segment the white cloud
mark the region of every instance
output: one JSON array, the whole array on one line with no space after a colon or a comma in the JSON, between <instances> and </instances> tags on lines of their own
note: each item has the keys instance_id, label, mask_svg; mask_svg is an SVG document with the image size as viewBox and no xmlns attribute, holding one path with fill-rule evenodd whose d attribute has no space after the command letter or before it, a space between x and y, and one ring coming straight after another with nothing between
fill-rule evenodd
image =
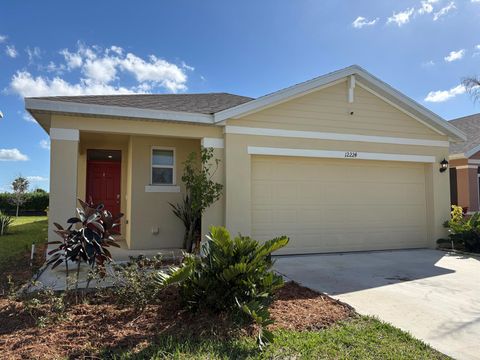
<instances>
[{"instance_id":1,"label":"white cloud","mask_svg":"<svg viewBox=\"0 0 480 360\"><path fill-rule=\"evenodd\" d=\"M414 8L409 8L402 12L396 13L394 12L392 16L387 19L387 24L394 23L396 23L399 27L409 22L411 17L414 12Z\"/></svg>"},{"instance_id":2,"label":"white cloud","mask_svg":"<svg viewBox=\"0 0 480 360\"><path fill-rule=\"evenodd\" d=\"M17 112L22 118L24 120L28 122L37 123L36 121L28 112L24 111L17 111Z\"/></svg>"},{"instance_id":3,"label":"white cloud","mask_svg":"<svg viewBox=\"0 0 480 360\"><path fill-rule=\"evenodd\" d=\"M6 41L8 37L5 35L0 34L0 43L2 43Z\"/></svg>"},{"instance_id":4,"label":"white cloud","mask_svg":"<svg viewBox=\"0 0 480 360\"><path fill-rule=\"evenodd\" d=\"M459 85L455 87L448 90L444 90L434 91L429 92L424 100L427 102L432 102L436 103L443 102L455 97L455 96L464 94L466 92L466 88L462 85Z\"/></svg>"},{"instance_id":5,"label":"white cloud","mask_svg":"<svg viewBox=\"0 0 480 360\"><path fill-rule=\"evenodd\" d=\"M437 3L439 1L437 0L423 0L425 1L421 1L421 7L418 11L419 14L428 14L432 12L433 12L433 4Z\"/></svg>"},{"instance_id":6,"label":"white cloud","mask_svg":"<svg viewBox=\"0 0 480 360\"><path fill-rule=\"evenodd\" d=\"M444 59L447 62L451 62L462 59L464 57L465 53L465 49L460 49L462 50L455 51L451 51L448 56L445 56Z\"/></svg>"},{"instance_id":7,"label":"white cloud","mask_svg":"<svg viewBox=\"0 0 480 360\"><path fill-rule=\"evenodd\" d=\"M60 51L60 53L64 58L66 62L68 69L72 69L79 68L82 64L83 60L81 55L77 53L70 53L68 49L64 49ZM53 64L53 62L50 63Z\"/></svg>"},{"instance_id":8,"label":"white cloud","mask_svg":"<svg viewBox=\"0 0 480 360\"><path fill-rule=\"evenodd\" d=\"M472 3L480 3L480 0L471 0Z\"/></svg>"},{"instance_id":9,"label":"white cloud","mask_svg":"<svg viewBox=\"0 0 480 360\"><path fill-rule=\"evenodd\" d=\"M372 26L376 24L378 22L379 18L375 18L375 19L368 21L365 17L359 16L353 21L352 25L355 29L356 28L360 29L366 26Z\"/></svg>"},{"instance_id":10,"label":"white cloud","mask_svg":"<svg viewBox=\"0 0 480 360\"><path fill-rule=\"evenodd\" d=\"M42 139L39 144L41 148L48 150L50 150L50 141L45 139Z\"/></svg>"},{"instance_id":11,"label":"white cloud","mask_svg":"<svg viewBox=\"0 0 480 360\"><path fill-rule=\"evenodd\" d=\"M447 14L451 11L456 9L456 7L455 2L452 1L446 6L442 8L437 12L434 13L434 15L433 20L436 21L443 16Z\"/></svg>"},{"instance_id":12,"label":"white cloud","mask_svg":"<svg viewBox=\"0 0 480 360\"><path fill-rule=\"evenodd\" d=\"M18 71L12 78L10 86L13 91L24 97L61 95L70 96L95 94L99 95L114 94L127 94L136 92L133 89L105 84L95 83L87 79L81 79L79 83L72 84L58 77L51 78L46 78L39 76L34 78L28 71Z\"/></svg>"},{"instance_id":13,"label":"white cloud","mask_svg":"<svg viewBox=\"0 0 480 360\"><path fill-rule=\"evenodd\" d=\"M8 56L12 58L16 58L18 55L18 54L17 50L16 50L14 45L7 45L5 52Z\"/></svg>"},{"instance_id":14,"label":"white cloud","mask_svg":"<svg viewBox=\"0 0 480 360\"><path fill-rule=\"evenodd\" d=\"M21 153L17 148L13 148L11 149L0 149L0 161L25 161L29 160L27 155Z\"/></svg>"},{"instance_id":15,"label":"white cloud","mask_svg":"<svg viewBox=\"0 0 480 360\"><path fill-rule=\"evenodd\" d=\"M435 62L432 60L428 60L430 61L426 61L422 63L422 66L425 67L430 67L435 66Z\"/></svg>"},{"instance_id":16,"label":"white cloud","mask_svg":"<svg viewBox=\"0 0 480 360\"><path fill-rule=\"evenodd\" d=\"M25 176L27 177L25 178L31 182L41 182L48 181L49 179L45 177L33 175L34 176Z\"/></svg>"},{"instance_id":17,"label":"white cloud","mask_svg":"<svg viewBox=\"0 0 480 360\"><path fill-rule=\"evenodd\" d=\"M187 79L186 71L194 71L194 68L182 62L180 66L151 55L145 59L132 53L125 53L121 47L113 46L103 50L97 46L86 46L82 44L78 44L77 50L73 52L65 48L59 52L63 57L64 63L57 64L51 61L44 69L48 72L53 72L57 75L53 77L39 75L35 76L27 70L17 71L13 76L10 83L10 90L23 96L73 95L146 93L159 88L163 88L171 92L183 91L187 89ZM80 78L75 82L66 81L60 75L65 71L71 72L75 70L80 70ZM124 74L132 75L137 84L126 86L117 85Z\"/></svg>"},{"instance_id":18,"label":"white cloud","mask_svg":"<svg viewBox=\"0 0 480 360\"><path fill-rule=\"evenodd\" d=\"M29 63L31 63L36 59L40 59L41 57L41 51L39 47L34 47L32 48L28 47L24 50L27 54L29 61Z\"/></svg>"}]
</instances>

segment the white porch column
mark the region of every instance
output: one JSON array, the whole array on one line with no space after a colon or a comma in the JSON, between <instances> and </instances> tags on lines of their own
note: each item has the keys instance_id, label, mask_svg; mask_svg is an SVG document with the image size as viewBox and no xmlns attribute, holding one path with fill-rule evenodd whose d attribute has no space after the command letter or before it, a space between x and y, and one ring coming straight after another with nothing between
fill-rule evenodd
<instances>
[{"instance_id":1,"label":"white porch column","mask_svg":"<svg viewBox=\"0 0 480 360\"><path fill-rule=\"evenodd\" d=\"M53 223L56 222L65 227L68 218L74 216L77 205L77 167L79 136L79 130L75 129L50 128L50 135L51 144L50 157L50 189L49 212L48 225L49 223L48 240L51 241L60 239L53 231L55 228Z\"/></svg>"},{"instance_id":2,"label":"white porch column","mask_svg":"<svg viewBox=\"0 0 480 360\"><path fill-rule=\"evenodd\" d=\"M225 212L225 167L224 144L224 138L203 138L201 142L202 146L206 148L213 148L214 159L219 159L220 161L219 166L212 180L221 184L224 185L223 193L222 197L205 211L202 217L202 222L201 226L202 230L202 241L209 232L209 227L213 225L218 226L225 226L225 220L224 216Z\"/></svg>"}]
</instances>

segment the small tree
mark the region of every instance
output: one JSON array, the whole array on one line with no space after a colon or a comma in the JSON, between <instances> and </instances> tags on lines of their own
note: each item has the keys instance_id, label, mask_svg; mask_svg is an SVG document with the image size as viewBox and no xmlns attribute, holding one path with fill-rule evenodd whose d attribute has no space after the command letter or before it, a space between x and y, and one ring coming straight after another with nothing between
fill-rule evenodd
<instances>
[{"instance_id":1,"label":"small tree","mask_svg":"<svg viewBox=\"0 0 480 360\"><path fill-rule=\"evenodd\" d=\"M203 212L220 198L223 190L223 185L212 180L218 168L220 161L219 159L213 159L213 148L203 148L202 146L199 159L195 152L192 152L184 163L184 171L182 176L182 180L186 188L186 193L183 199L182 203L174 204L170 203L174 213L184 223L185 229L184 243L183 245L187 252L192 252L195 237L199 234L201 227L201 219Z\"/></svg>"},{"instance_id":2,"label":"small tree","mask_svg":"<svg viewBox=\"0 0 480 360\"><path fill-rule=\"evenodd\" d=\"M11 198L11 202L16 206L16 217L18 218L20 206L24 204L26 200L26 196L28 189L29 185L29 181L25 178L21 176L17 177L12 183L12 187L13 193Z\"/></svg>"}]
</instances>

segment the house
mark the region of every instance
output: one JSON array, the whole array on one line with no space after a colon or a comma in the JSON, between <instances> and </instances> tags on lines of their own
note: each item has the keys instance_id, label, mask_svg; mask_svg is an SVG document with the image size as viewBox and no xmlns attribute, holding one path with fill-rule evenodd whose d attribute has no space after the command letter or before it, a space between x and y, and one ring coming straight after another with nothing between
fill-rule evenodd
<instances>
[{"instance_id":1,"label":"house","mask_svg":"<svg viewBox=\"0 0 480 360\"><path fill-rule=\"evenodd\" d=\"M458 205L467 208L469 212L474 212L480 210L479 199L479 184L480 146L480 113L474 115L458 118L449 122L465 133L467 137L466 142L451 143L449 160L450 164L451 204Z\"/></svg>"},{"instance_id":2,"label":"house","mask_svg":"<svg viewBox=\"0 0 480 360\"><path fill-rule=\"evenodd\" d=\"M224 184L224 196L208 210L202 220L202 232L207 233L209 224L224 225L234 234L241 233L262 240L286 233L292 239L285 253L309 253L430 247L445 233L442 224L450 215L449 174L440 171L440 162L449 156L449 143L465 140L465 135L455 127L358 66L352 66L255 99L229 94L192 94L47 97L25 99L26 108L51 137L51 174L50 231L53 221L60 222L73 214L77 197L93 196L94 200L104 200L108 209L125 212L121 235L129 249L180 248L183 240L184 226L172 213L168 203L180 201L185 190L181 181L182 165L189 153L200 150L201 146L214 148L215 156L222 161L215 180Z\"/></svg>"}]
</instances>

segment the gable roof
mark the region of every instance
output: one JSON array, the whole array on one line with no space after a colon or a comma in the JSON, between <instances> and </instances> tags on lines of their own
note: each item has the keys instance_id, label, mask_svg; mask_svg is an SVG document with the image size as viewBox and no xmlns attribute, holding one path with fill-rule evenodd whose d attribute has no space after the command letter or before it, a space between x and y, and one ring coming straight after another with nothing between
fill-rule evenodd
<instances>
[{"instance_id":1,"label":"gable roof","mask_svg":"<svg viewBox=\"0 0 480 360\"><path fill-rule=\"evenodd\" d=\"M143 109L173 111L204 114L212 114L253 100L253 98L226 93L200 93L198 94L138 94L116 95L67 96L39 97L35 97L27 98L26 100L34 99L38 100L96 105L126 107Z\"/></svg>"},{"instance_id":2,"label":"gable roof","mask_svg":"<svg viewBox=\"0 0 480 360\"><path fill-rule=\"evenodd\" d=\"M480 113L472 115L463 117L452 120L448 122L453 125L462 131L466 134L466 141L457 143L450 144L450 154L464 157L469 158L480 150Z\"/></svg>"},{"instance_id":3,"label":"gable roof","mask_svg":"<svg viewBox=\"0 0 480 360\"><path fill-rule=\"evenodd\" d=\"M443 134L447 135L454 141L461 141L465 140L465 134L436 114L369 73L358 65L353 65L348 67L278 91L258 98L249 102L219 112L214 114L215 122L220 122L230 118L238 118L264 109L312 92L333 84L345 78L354 77L353 82L353 87L356 84L360 85L389 103L412 116L419 121Z\"/></svg>"},{"instance_id":4,"label":"gable roof","mask_svg":"<svg viewBox=\"0 0 480 360\"><path fill-rule=\"evenodd\" d=\"M25 99L26 109L31 113L37 111L76 114L87 114L95 116L109 116L161 120L182 121L209 124L220 124L227 119L240 117L246 115L335 84L348 78L353 87L357 84L402 111L441 134L447 135L451 141L465 141L466 137L461 131L437 115L356 65L348 67L278 91L255 99L247 97L224 93L198 94L172 94L83 96L38 97Z\"/></svg>"}]
</instances>

